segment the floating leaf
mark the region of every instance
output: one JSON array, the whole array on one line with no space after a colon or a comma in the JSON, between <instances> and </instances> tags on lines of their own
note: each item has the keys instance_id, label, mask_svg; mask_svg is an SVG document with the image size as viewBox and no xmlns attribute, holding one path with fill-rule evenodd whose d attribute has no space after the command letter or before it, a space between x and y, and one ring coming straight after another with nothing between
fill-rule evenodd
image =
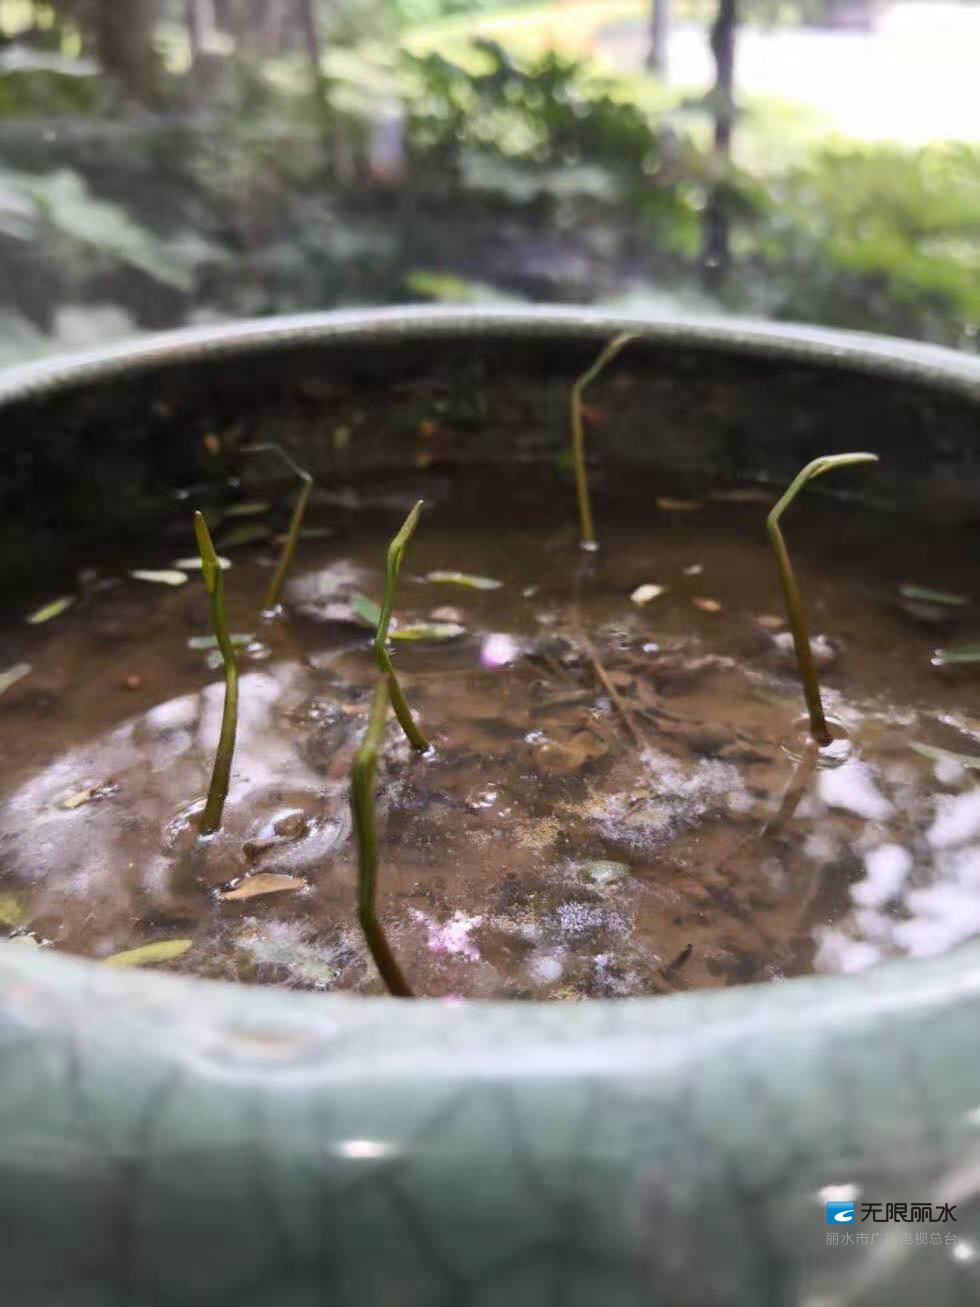
<instances>
[{"instance_id":1,"label":"floating leaf","mask_svg":"<svg viewBox=\"0 0 980 1307\"><path fill-rule=\"evenodd\" d=\"M161 584L176 587L184 584L189 580L183 571L169 569L155 570L138 569L130 571L129 575L134 579L157 584Z\"/></svg>"},{"instance_id":2,"label":"floating leaf","mask_svg":"<svg viewBox=\"0 0 980 1307\"><path fill-rule=\"evenodd\" d=\"M716 501L743 504L752 504L756 503L767 504L773 502L774 495L768 491L761 488L743 487L716 491L711 493L710 498Z\"/></svg>"},{"instance_id":3,"label":"floating leaf","mask_svg":"<svg viewBox=\"0 0 980 1307\"><path fill-rule=\"evenodd\" d=\"M628 865L614 860L596 860L582 864L580 870L582 875L592 883L602 886L607 886L623 880L630 875L630 869Z\"/></svg>"},{"instance_id":4,"label":"floating leaf","mask_svg":"<svg viewBox=\"0 0 980 1307\"><path fill-rule=\"evenodd\" d=\"M136 967L154 965L174 960L187 952L192 946L192 941L188 939L176 939L156 942L112 955L104 959L105 965L120 967Z\"/></svg>"},{"instance_id":5,"label":"floating leaf","mask_svg":"<svg viewBox=\"0 0 980 1307\"><path fill-rule=\"evenodd\" d=\"M32 669L30 664L26 663L18 663L5 671L0 673L0 694L2 694L30 673Z\"/></svg>"},{"instance_id":6,"label":"floating leaf","mask_svg":"<svg viewBox=\"0 0 980 1307\"><path fill-rule=\"evenodd\" d=\"M970 601L967 596L953 594L913 584L900 585L900 594L906 599L949 606L959 607L967 605Z\"/></svg>"},{"instance_id":7,"label":"floating leaf","mask_svg":"<svg viewBox=\"0 0 980 1307\"><path fill-rule=\"evenodd\" d=\"M109 797L117 791L118 786L111 781L97 783L67 795L60 800L59 806L66 810L74 810L88 803L102 798Z\"/></svg>"},{"instance_id":8,"label":"floating leaf","mask_svg":"<svg viewBox=\"0 0 980 1307\"><path fill-rule=\"evenodd\" d=\"M702 611L712 613L716 613L721 611L722 606L720 602L712 598L700 597L693 597L691 601L693 605Z\"/></svg>"},{"instance_id":9,"label":"floating leaf","mask_svg":"<svg viewBox=\"0 0 980 1307\"><path fill-rule=\"evenodd\" d=\"M199 556L192 558L183 558L175 561L174 566L185 571L202 570L202 561ZM221 570L228 570L232 565L230 560L220 556L216 559Z\"/></svg>"},{"instance_id":10,"label":"floating leaf","mask_svg":"<svg viewBox=\"0 0 980 1307\"><path fill-rule=\"evenodd\" d=\"M381 615L380 607L364 595L359 594L354 596L351 602L351 607L354 614L374 629L377 628Z\"/></svg>"},{"instance_id":11,"label":"floating leaf","mask_svg":"<svg viewBox=\"0 0 980 1307\"><path fill-rule=\"evenodd\" d=\"M218 897L224 901L238 901L275 893L297 891L306 888L307 882L301 878L275 873L258 873L246 878L232 890L221 892Z\"/></svg>"},{"instance_id":12,"label":"floating leaf","mask_svg":"<svg viewBox=\"0 0 980 1307\"><path fill-rule=\"evenodd\" d=\"M932 662L938 666L980 663L980 644L953 646L943 649L936 649Z\"/></svg>"},{"instance_id":13,"label":"floating leaf","mask_svg":"<svg viewBox=\"0 0 980 1307\"><path fill-rule=\"evenodd\" d=\"M477 590L494 590L502 586L502 582L492 578L464 573L457 571L433 571L428 574L426 578L429 582L453 584Z\"/></svg>"},{"instance_id":14,"label":"floating leaf","mask_svg":"<svg viewBox=\"0 0 980 1307\"><path fill-rule=\"evenodd\" d=\"M9 927L17 927L24 918L24 911L15 897L8 894L1 894L0 899L0 924Z\"/></svg>"},{"instance_id":15,"label":"floating leaf","mask_svg":"<svg viewBox=\"0 0 980 1307\"><path fill-rule=\"evenodd\" d=\"M640 606L643 606L667 592L665 586L647 583L639 586L632 592L630 597L632 602Z\"/></svg>"},{"instance_id":16,"label":"floating leaf","mask_svg":"<svg viewBox=\"0 0 980 1307\"><path fill-rule=\"evenodd\" d=\"M702 504L698 501L671 498L669 497L658 497L656 501L657 505L662 509L672 511L693 511L701 508Z\"/></svg>"},{"instance_id":17,"label":"floating leaf","mask_svg":"<svg viewBox=\"0 0 980 1307\"><path fill-rule=\"evenodd\" d=\"M269 527L262 523L245 523L222 536L217 543L217 549L232 549L268 539L271 534Z\"/></svg>"},{"instance_id":18,"label":"floating leaf","mask_svg":"<svg viewBox=\"0 0 980 1307\"><path fill-rule=\"evenodd\" d=\"M41 624L50 621L65 612L75 601L75 596L64 596L53 601L32 612L26 619L27 623L33 625Z\"/></svg>"},{"instance_id":19,"label":"floating leaf","mask_svg":"<svg viewBox=\"0 0 980 1307\"><path fill-rule=\"evenodd\" d=\"M186 646L193 651L206 651L218 648L217 636L211 635L209 636L197 636L189 638ZM240 647L246 646L252 642L255 637L250 633L235 633L230 635L232 645Z\"/></svg>"},{"instance_id":20,"label":"floating leaf","mask_svg":"<svg viewBox=\"0 0 980 1307\"><path fill-rule=\"evenodd\" d=\"M224 518L238 518L254 516L259 516L269 511L270 503L262 501L249 501L223 507Z\"/></svg>"},{"instance_id":21,"label":"floating leaf","mask_svg":"<svg viewBox=\"0 0 980 1307\"><path fill-rule=\"evenodd\" d=\"M913 751L922 756L933 761L953 761L966 768L980 771L980 756L967 755L932 746L920 742L912 741L909 746Z\"/></svg>"},{"instance_id":22,"label":"floating leaf","mask_svg":"<svg viewBox=\"0 0 980 1307\"><path fill-rule=\"evenodd\" d=\"M237 946L246 952L254 963L260 966L272 966L284 968L293 978L319 988L328 987L335 982L339 974L338 969L325 960L319 950L312 946L292 939L281 939L274 936L248 935L237 941Z\"/></svg>"},{"instance_id":23,"label":"floating leaf","mask_svg":"<svg viewBox=\"0 0 980 1307\"><path fill-rule=\"evenodd\" d=\"M390 638L396 641L412 642L435 641L451 641L462 637L465 633L465 627L455 622L438 622L426 623L422 622L399 627L392 627L389 633Z\"/></svg>"}]
</instances>

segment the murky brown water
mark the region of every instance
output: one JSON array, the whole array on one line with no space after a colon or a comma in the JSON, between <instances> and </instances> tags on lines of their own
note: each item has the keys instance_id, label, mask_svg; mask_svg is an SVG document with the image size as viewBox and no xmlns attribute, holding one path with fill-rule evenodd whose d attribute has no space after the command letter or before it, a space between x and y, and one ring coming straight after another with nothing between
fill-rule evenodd
<instances>
[{"instance_id":1,"label":"murky brown water","mask_svg":"<svg viewBox=\"0 0 980 1307\"><path fill-rule=\"evenodd\" d=\"M420 994L547 998L655 993L821 971L860 970L886 957L944 952L980 930L980 792L973 769L912 750L913 741L966 755L980 754L980 669L934 667L934 648L980 639L977 604L904 611L897 590L906 581L980 598L977 542L806 495L785 522L814 633L826 635L825 703L851 737L834 766L812 769L800 746L802 704L763 528L765 503L702 496L693 507L658 507L656 487L637 484L598 504L603 550L591 561L576 548L569 486L503 485L492 516L478 470L465 484L437 480L369 497L317 502L311 519L336 535L303 542L288 593L288 615L271 621L256 615L277 550L266 542L234 549L225 577L233 630L253 636L243 654L239 743L223 831L196 850L190 818L205 792L221 708L222 677L188 641L210 633L200 573L179 589L131 579L104 561L67 613L36 627L8 613L0 667L30 664L32 670L0 697L0 927L44 946L100 958L162 939L193 941L171 968L209 976L371 992L381 989L357 930L347 773L376 679L367 632L349 619L353 594L379 598L385 547L417 490L434 497L404 564L397 609L399 620L457 622L466 632L455 641L393 645L404 688L436 745L431 757L414 757L391 720L378 787L382 826L381 913L403 968ZM219 896L260 871L298 877L302 887L236 901ZM126 564L162 568L194 550L189 520L173 541ZM494 577L501 587L482 591L425 579L436 568ZM644 582L666 590L641 607L630 596Z\"/></svg>"}]
</instances>

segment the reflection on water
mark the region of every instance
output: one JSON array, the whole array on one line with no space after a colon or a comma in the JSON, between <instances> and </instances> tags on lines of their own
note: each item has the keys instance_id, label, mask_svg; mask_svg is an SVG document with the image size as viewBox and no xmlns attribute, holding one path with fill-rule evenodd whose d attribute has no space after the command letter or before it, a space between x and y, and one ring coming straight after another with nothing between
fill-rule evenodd
<instances>
[{"instance_id":1,"label":"reflection on water","mask_svg":"<svg viewBox=\"0 0 980 1307\"><path fill-rule=\"evenodd\" d=\"M402 575L397 616L406 623L455 622L456 639L394 644L398 672L435 748L417 758L391 722L377 787L382 846L381 910L401 962L422 994L526 997L626 995L781 978L811 971L858 971L890 957L939 953L980 932L980 793L975 774L947 756L925 757L908 748L914 739L961 754L980 752L980 727L965 711L970 685L931 666L934 631L916 629L893 606L869 604L869 592L893 593L914 565L897 548L871 550L860 574L825 570L839 552L839 521L817 514L809 550L800 548L801 584L836 653L825 673L827 705L848 733L832 759L814 755L798 732L802 696L780 644L772 563L757 532L744 530L738 508L718 506L715 517L658 531L624 525L609 529L596 571L577 581L573 536L557 532L543 548L539 526L481 530L424 522ZM3 665L32 664L0 704L0 899L16 903L14 930L43 945L103 956L161 938L193 940L176 967L205 974L326 989L378 989L356 925L347 774L376 678L368 631L351 604L357 593L377 597L395 509L386 505L373 516L352 516L338 540L305 545L285 616L261 623L261 638L240 651L242 717L224 828L203 844L195 831L221 717L222 678L198 643L208 626L204 589L121 586L92 595L47 634L14 628ZM226 576L233 630L252 631L269 573L262 549L240 552ZM980 574L936 542L951 589L980 594ZM428 573L452 567L502 582L496 590L432 584ZM641 607L629 598L641 583L660 587L656 600Z\"/></svg>"}]
</instances>

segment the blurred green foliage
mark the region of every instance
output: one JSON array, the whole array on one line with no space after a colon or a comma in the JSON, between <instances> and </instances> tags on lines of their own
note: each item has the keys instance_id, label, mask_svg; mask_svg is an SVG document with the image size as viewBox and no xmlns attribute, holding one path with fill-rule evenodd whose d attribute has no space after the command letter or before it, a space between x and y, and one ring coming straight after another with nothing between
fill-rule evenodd
<instances>
[{"instance_id":1,"label":"blurred green foliage","mask_svg":"<svg viewBox=\"0 0 980 1307\"><path fill-rule=\"evenodd\" d=\"M223 317L424 298L470 301L492 297L586 300L708 308L698 275L701 228L709 197L731 223L733 263L720 297L725 308L970 345L980 321L980 146L940 144L918 149L841 142L785 164L759 162L751 175L715 159L693 113L669 112L631 85L553 51L521 57L486 39L454 53L402 54L365 35L349 2L339 6L326 59L331 113L325 122L296 49L276 57L216 55L203 104L195 101L187 71L171 67L167 113L123 114L95 64L44 41L0 48L0 363L117 334ZM416 0L397 0L402 20Z\"/></svg>"}]
</instances>

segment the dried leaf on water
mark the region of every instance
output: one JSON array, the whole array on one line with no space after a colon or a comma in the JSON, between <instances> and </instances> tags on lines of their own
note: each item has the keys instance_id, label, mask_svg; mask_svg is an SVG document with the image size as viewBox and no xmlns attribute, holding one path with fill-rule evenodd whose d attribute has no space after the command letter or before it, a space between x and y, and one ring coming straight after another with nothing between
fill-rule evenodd
<instances>
[{"instance_id":1,"label":"dried leaf on water","mask_svg":"<svg viewBox=\"0 0 980 1307\"><path fill-rule=\"evenodd\" d=\"M932 660L935 665L939 666L980 663L980 644L970 644L972 645L951 646L944 649L937 649Z\"/></svg>"},{"instance_id":2,"label":"dried leaf on water","mask_svg":"<svg viewBox=\"0 0 980 1307\"><path fill-rule=\"evenodd\" d=\"M59 800L59 806L66 810L74 810L88 803L108 797L117 792L118 787L113 781L107 781L94 784L69 794Z\"/></svg>"},{"instance_id":3,"label":"dried leaf on water","mask_svg":"<svg viewBox=\"0 0 980 1307\"><path fill-rule=\"evenodd\" d=\"M187 952L192 946L192 941L188 939L158 941L109 956L104 961L106 966L127 967L136 967L154 965L174 960Z\"/></svg>"},{"instance_id":4,"label":"dried leaf on water","mask_svg":"<svg viewBox=\"0 0 980 1307\"><path fill-rule=\"evenodd\" d=\"M632 602L640 606L643 606L667 592L665 586L647 583L639 586L632 592L630 597Z\"/></svg>"},{"instance_id":5,"label":"dried leaf on water","mask_svg":"<svg viewBox=\"0 0 980 1307\"><path fill-rule=\"evenodd\" d=\"M980 771L980 756L967 755L914 741L908 745L916 753L932 761L953 761L966 768Z\"/></svg>"},{"instance_id":6,"label":"dried leaf on water","mask_svg":"<svg viewBox=\"0 0 980 1307\"><path fill-rule=\"evenodd\" d=\"M11 894L0 894L0 925L11 927L17 927L24 918L24 911L17 899Z\"/></svg>"},{"instance_id":7,"label":"dried leaf on water","mask_svg":"<svg viewBox=\"0 0 980 1307\"><path fill-rule=\"evenodd\" d=\"M32 669L30 664L26 663L19 663L0 673L0 694L2 694L30 673Z\"/></svg>"},{"instance_id":8,"label":"dried leaf on water","mask_svg":"<svg viewBox=\"0 0 980 1307\"><path fill-rule=\"evenodd\" d=\"M63 596L41 607L30 614L26 619L28 624L35 625L47 622L57 617L66 611L75 601L75 596Z\"/></svg>"},{"instance_id":9,"label":"dried leaf on water","mask_svg":"<svg viewBox=\"0 0 980 1307\"><path fill-rule=\"evenodd\" d=\"M202 561L200 557L193 557L183 558L175 561L174 566L185 571L202 570ZM219 556L217 561L221 570L228 570L232 565L230 560Z\"/></svg>"},{"instance_id":10,"label":"dried leaf on water","mask_svg":"<svg viewBox=\"0 0 980 1307\"><path fill-rule=\"evenodd\" d=\"M393 640L407 642L421 642L430 641L434 642L449 641L461 638L466 632L466 628L460 624L452 622L422 622L399 627L391 627L390 636Z\"/></svg>"},{"instance_id":11,"label":"dried leaf on water","mask_svg":"<svg viewBox=\"0 0 980 1307\"><path fill-rule=\"evenodd\" d=\"M145 569L137 569L130 571L129 575L134 579L157 584L161 584L176 587L185 584L188 578L184 571L172 569L151 570Z\"/></svg>"},{"instance_id":12,"label":"dried leaf on water","mask_svg":"<svg viewBox=\"0 0 980 1307\"><path fill-rule=\"evenodd\" d=\"M477 590L492 590L502 587L502 582L493 578L448 570L450 571L434 571L429 573L426 578L429 582L453 584Z\"/></svg>"},{"instance_id":13,"label":"dried leaf on water","mask_svg":"<svg viewBox=\"0 0 980 1307\"><path fill-rule=\"evenodd\" d=\"M220 893L218 897L224 901L238 901L275 893L299 891L307 887L307 882L303 879L279 873L259 873L245 878L236 888Z\"/></svg>"},{"instance_id":14,"label":"dried leaf on water","mask_svg":"<svg viewBox=\"0 0 980 1307\"><path fill-rule=\"evenodd\" d=\"M743 504L771 504L775 497L771 492L760 487L739 487L711 492L710 498L716 501Z\"/></svg>"},{"instance_id":15,"label":"dried leaf on water","mask_svg":"<svg viewBox=\"0 0 980 1307\"><path fill-rule=\"evenodd\" d=\"M656 501L658 507L665 510L674 511L692 511L700 509L702 505L700 501L696 501L683 499L677 499L669 497L658 497Z\"/></svg>"},{"instance_id":16,"label":"dried leaf on water","mask_svg":"<svg viewBox=\"0 0 980 1307\"><path fill-rule=\"evenodd\" d=\"M225 534L215 543L218 550L225 550L243 546L268 539L271 535L270 528L262 523L244 523Z\"/></svg>"},{"instance_id":17,"label":"dried leaf on water","mask_svg":"<svg viewBox=\"0 0 980 1307\"><path fill-rule=\"evenodd\" d=\"M187 641L187 648L196 651L207 651L216 649L218 645L217 639L214 635L190 637ZM251 643L255 637L253 633L232 633L230 637L232 645L238 647L244 647Z\"/></svg>"},{"instance_id":18,"label":"dried leaf on water","mask_svg":"<svg viewBox=\"0 0 980 1307\"><path fill-rule=\"evenodd\" d=\"M378 605L362 594L356 594L351 601L351 607L354 614L370 626L376 629L381 616L381 610Z\"/></svg>"},{"instance_id":19,"label":"dried leaf on water","mask_svg":"<svg viewBox=\"0 0 980 1307\"><path fill-rule=\"evenodd\" d=\"M693 597L691 601L693 605L703 612L716 613L721 611L722 607L721 603L713 598L699 597Z\"/></svg>"},{"instance_id":20,"label":"dried leaf on water","mask_svg":"<svg viewBox=\"0 0 980 1307\"><path fill-rule=\"evenodd\" d=\"M223 514L225 518L239 518L255 516L259 516L269 511L270 503L262 501L247 501L223 507Z\"/></svg>"},{"instance_id":21,"label":"dried leaf on water","mask_svg":"<svg viewBox=\"0 0 980 1307\"><path fill-rule=\"evenodd\" d=\"M465 635L465 627L456 622L424 622L397 626L393 623L389 630L389 639L406 642L443 641L455 640ZM381 615L381 609L366 596L358 594L351 599L352 613L376 631Z\"/></svg>"},{"instance_id":22,"label":"dried leaf on water","mask_svg":"<svg viewBox=\"0 0 980 1307\"><path fill-rule=\"evenodd\" d=\"M967 596L949 593L913 584L905 584L900 587L900 593L904 599L955 607L961 607L966 605L970 602Z\"/></svg>"}]
</instances>

